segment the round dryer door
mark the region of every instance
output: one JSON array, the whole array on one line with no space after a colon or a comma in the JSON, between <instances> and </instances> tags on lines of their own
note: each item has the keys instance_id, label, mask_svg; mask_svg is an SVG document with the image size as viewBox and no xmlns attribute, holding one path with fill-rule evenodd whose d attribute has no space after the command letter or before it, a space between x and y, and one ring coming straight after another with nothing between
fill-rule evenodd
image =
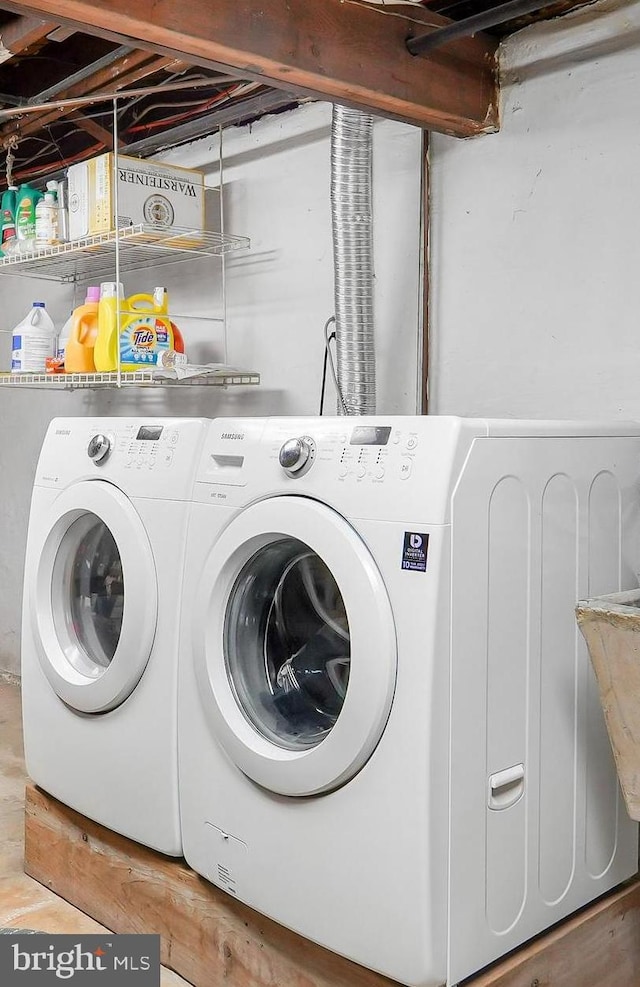
<instances>
[{"instance_id":1,"label":"round dryer door","mask_svg":"<svg viewBox=\"0 0 640 987\"><path fill-rule=\"evenodd\" d=\"M382 578L368 549L353 528L337 513L311 499L284 496L263 501L246 509L225 529L208 557L195 610L194 654L201 695L216 736L236 764L259 785L283 795L309 795L334 789L352 777L367 761L385 728L396 679L396 640L391 608Z\"/></svg>"},{"instance_id":2,"label":"round dryer door","mask_svg":"<svg viewBox=\"0 0 640 987\"><path fill-rule=\"evenodd\" d=\"M72 708L85 713L105 712L124 702L139 682L151 653L157 619L157 586L152 550L142 522L130 501L113 485L100 481L85 481L68 488L59 496L45 521L43 543L31 590L31 619L41 667L57 695Z\"/></svg>"}]
</instances>

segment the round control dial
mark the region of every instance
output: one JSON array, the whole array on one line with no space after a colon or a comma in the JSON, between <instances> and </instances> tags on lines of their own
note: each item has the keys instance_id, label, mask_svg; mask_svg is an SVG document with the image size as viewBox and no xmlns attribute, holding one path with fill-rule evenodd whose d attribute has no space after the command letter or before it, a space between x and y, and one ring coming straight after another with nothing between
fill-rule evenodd
<instances>
[{"instance_id":1,"label":"round control dial","mask_svg":"<svg viewBox=\"0 0 640 987\"><path fill-rule=\"evenodd\" d=\"M107 459L111 451L111 441L109 437L103 434L96 434L90 439L87 449L87 454L94 464L99 465Z\"/></svg>"},{"instance_id":2,"label":"round control dial","mask_svg":"<svg viewBox=\"0 0 640 987\"><path fill-rule=\"evenodd\" d=\"M312 464L315 457L315 441L307 435L287 440L282 446L279 453L279 463L290 476L299 476L308 470Z\"/></svg>"}]
</instances>

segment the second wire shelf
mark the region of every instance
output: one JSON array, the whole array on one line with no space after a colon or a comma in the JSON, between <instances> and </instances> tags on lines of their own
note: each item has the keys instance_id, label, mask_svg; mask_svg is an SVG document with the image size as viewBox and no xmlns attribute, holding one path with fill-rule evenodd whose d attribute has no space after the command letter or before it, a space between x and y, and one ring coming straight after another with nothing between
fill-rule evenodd
<instances>
[{"instance_id":1,"label":"second wire shelf","mask_svg":"<svg viewBox=\"0 0 640 987\"><path fill-rule=\"evenodd\" d=\"M184 262L201 257L218 256L249 247L250 238L209 231L197 230L178 227L162 228L138 224L27 253L6 256L0 260L0 274L10 274L68 283L86 278L97 278L110 274L113 279L116 239L119 243L120 271L124 272Z\"/></svg>"}]
</instances>

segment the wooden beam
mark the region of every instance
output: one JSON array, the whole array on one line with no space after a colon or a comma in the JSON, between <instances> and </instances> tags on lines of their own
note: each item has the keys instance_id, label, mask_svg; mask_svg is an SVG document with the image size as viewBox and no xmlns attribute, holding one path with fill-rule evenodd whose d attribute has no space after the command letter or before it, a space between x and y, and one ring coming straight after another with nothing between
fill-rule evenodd
<instances>
[{"instance_id":1,"label":"wooden beam","mask_svg":"<svg viewBox=\"0 0 640 987\"><path fill-rule=\"evenodd\" d=\"M29 784L26 790L25 845L25 872L113 931L161 934L161 961L198 987L218 984L233 987L397 987L394 982L315 945L247 907L197 876L183 861L172 860L106 830ZM640 880L632 880L464 983L466 987L634 987L640 983Z\"/></svg>"},{"instance_id":2,"label":"wooden beam","mask_svg":"<svg viewBox=\"0 0 640 987\"><path fill-rule=\"evenodd\" d=\"M88 133L104 145L107 149L111 150L113 143L113 136L111 132L107 130L95 121L87 117L81 112L76 110L67 114L67 119L75 124L81 129ZM123 144L122 140L118 140L119 148Z\"/></svg>"},{"instance_id":3,"label":"wooden beam","mask_svg":"<svg viewBox=\"0 0 640 987\"><path fill-rule=\"evenodd\" d=\"M58 26L56 22L45 21L35 17L27 16L19 16L0 29L0 61L7 61L11 56L19 54L36 44L45 40L49 33L56 30Z\"/></svg>"},{"instance_id":4,"label":"wooden beam","mask_svg":"<svg viewBox=\"0 0 640 987\"><path fill-rule=\"evenodd\" d=\"M47 36L47 40L56 42L57 44L67 40L76 33L75 29L66 27L58 27Z\"/></svg>"},{"instance_id":5,"label":"wooden beam","mask_svg":"<svg viewBox=\"0 0 640 987\"><path fill-rule=\"evenodd\" d=\"M306 940L239 903L192 872L183 861L172 860L106 830L29 784L26 789L25 844L25 873L75 905L113 932L150 933L161 935L161 961L197 987L277 987L399 987L394 982L342 958Z\"/></svg>"},{"instance_id":6,"label":"wooden beam","mask_svg":"<svg viewBox=\"0 0 640 987\"><path fill-rule=\"evenodd\" d=\"M423 33L426 25L435 27L450 23L446 18L417 6L373 6L357 0L261 0L192 0L188 3L160 0L2 0L5 8L55 18L83 30L139 47L180 56L192 63L253 79L290 91L349 105L423 127L466 137L498 128L497 85L494 60L496 42L486 37L465 38L437 50L426 59L411 56L406 48L407 38Z\"/></svg>"},{"instance_id":7,"label":"wooden beam","mask_svg":"<svg viewBox=\"0 0 640 987\"><path fill-rule=\"evenodd\" d=\"M137 50L125 55L74 85L61 91L50 101L53 109L12 120L0 129L0 140L4 140L13 135L21 139L40 130L44 127L73 112L73 108L56 107L56 101L76 97L105 92L118 91L143 79L175 65L175 59L165 56L159 57L146 51Z\"/></svg>"}]
</instances>

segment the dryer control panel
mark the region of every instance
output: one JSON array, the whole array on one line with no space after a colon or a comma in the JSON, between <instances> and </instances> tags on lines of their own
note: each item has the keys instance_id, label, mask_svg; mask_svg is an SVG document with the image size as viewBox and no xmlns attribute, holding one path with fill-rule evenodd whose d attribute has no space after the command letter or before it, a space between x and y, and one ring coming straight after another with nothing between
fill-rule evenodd
<instances>
[{"instance_id":1,"label":"dryer control panel","mask_svg":"<svg viewBox=\"0 0 640 987\"><path fill-rule=\"evenodd\" d=\"M280 464L289 476L301 477L310 469L317 457L326 462L333 461L337 467L336 475L339 480L367 481L373 483L380 483L391 477L406 480L411 476L420 443L417 430L394 428L389 425L358 425L349 429L344 429L322 435L322 445L318 445L312 436L293 437L286 439L280 448L278 456Z\"/></svg>"}]
</instances>

